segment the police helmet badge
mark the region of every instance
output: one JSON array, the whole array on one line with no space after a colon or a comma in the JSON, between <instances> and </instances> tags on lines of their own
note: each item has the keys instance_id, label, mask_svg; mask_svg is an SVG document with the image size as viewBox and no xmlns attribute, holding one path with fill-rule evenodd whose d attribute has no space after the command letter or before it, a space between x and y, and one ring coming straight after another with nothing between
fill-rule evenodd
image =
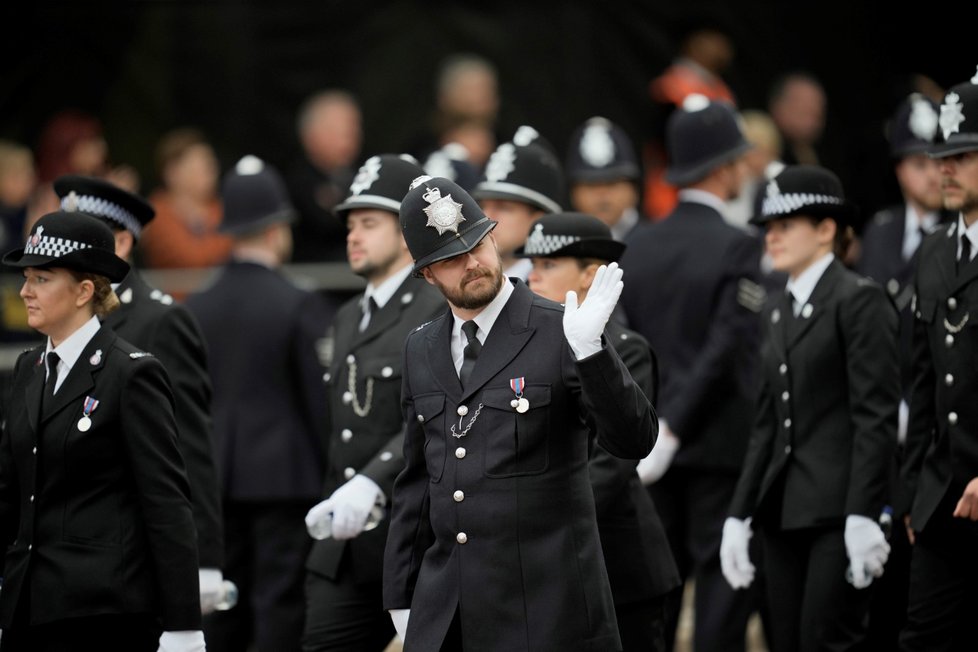
<instances>
[{"instance_id":1,"label":"police helmet badge","mask_svg":"<svg viewBox=\"0 0 978 652\"><path fill-rule=\"evenodd\" d=\"M516 151L513 143L505 143L498 147L491 155L486 167L485 176L488 181L500 181L506 179L513 171L515 167Z\"/></svg>"},{"instance_id":2,"label":"police helmet badge","mask_svg":"<svg viewBox=\"0 0 978 652\"><path fill-rule=\"evenodd\" d=\"M917 95L913 98L909 124L910 130L919 140L929 141L933 140L935 134L938 126L938 117L936 113L929 102L921 96Z\"/></svg>"},{"instance_id":3,"label":"police helmet badge","mask_svg":"<svg viewBox=\"0 0 978 652\"><path fill-rule=\"evenodd\" d=\"M603 167L613 162L615 155L615 147L614 142L609 132L610 126L606 120L596 118L591 120L585 129L579 145L582 158L590 165L594 167Z\"/></svg>"},{"instance_id":4,"label":"police helmet badge","mask_svg":"<svg viewBox=\"0 0 978 652\"><path fill-rule=\"evenodd\" d=\"M768 183L766 189L766 198L773 198L777 197L781 194L780 189L775 179L771 179Z\"/></svg>"},{"instance_id":5,"label":"police helmet badge","mask_svg":"<svg viewBox=\"0 0 978 652\"><path fill-rule=\"evenodd\" d=\"M350 187L350 193L353 195L358 195L372 186L373 183L378 180L382 162L380 156L373 156L367 160L359 170Z\"/></svg>"},{"instance_id":6,"label":"police helmet badge","mask_svg":"<svg viewBox=\"0 0 978 652\"><path fill-rule=\"evenodd\" d=\"M946 141L951 134L959 131L960 124L965 121L965 117L962 111L964 104L960 102L960 98L957 93L951 92L945 97L945 102L940 108L940 114L939 123Z\"/></svg>"},{"instance_id":7,"label":"police helmet badge","mask_svg":"<svg viewBox=\"0 0 978 652\"><path fill-rule=\"evenodd\" d=\"M462 204L453 200L450 193L442 198L439 187L428 188L422 198L430 205L422 209L428 218L426 226L434 227L438 232L439 236L448 231L458 234L458 225L465 219L462 213Z\"/></svg>"}]
</instances>

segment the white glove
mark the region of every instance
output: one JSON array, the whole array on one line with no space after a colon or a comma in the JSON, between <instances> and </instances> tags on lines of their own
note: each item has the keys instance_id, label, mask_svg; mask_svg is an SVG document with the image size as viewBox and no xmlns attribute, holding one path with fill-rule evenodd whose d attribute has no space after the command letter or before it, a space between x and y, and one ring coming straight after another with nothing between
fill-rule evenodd
<instances>
[{"instance_id":1,"label":"white glove","mask_svg":"<svg viewBox=\"0 0 978 652\"><path fill-rule=\"evenodd\" d=\"M206 648L203 631L164 631L161 635L159 642L158 652L205 652Z\"/></svg>"},{"instance_id":2,"label":"white glove","mask_svg":"<svg viewBox=\"0 0 978 652\"><path fill-rule=\"evenodd\" d=\"M724 523L720 551L721 570L725 578L733 589L744 589L750 586L754 579L755 569L749 558L749 541L752 536L751 523L751 517L742 520L729 516Z\"/></svg>"},{"instance_id":3,"label":"white glove","mask_svg":"<svg viewBox=\"0 0 978 652\"><path fill-rule=\"evenodd\" d=\"M654 447L647 457L640 461L637 467L638 474L643 485L649 485L658 481L667 471L680 444L680 440L675 435L668 426L665 420L659 419L659 432Z\"/></svg>"},{"instance_id":4,"label":"white glove","mask_svg":"<svg viewBox=\"0 0 978 652\"><path fill-rule=\"evenodd\" d=\"M623 272L614 261L607 266L602 265L597 271L583 303L579 306L576 292L568 291L566 295L563 325L565 336L578 361L601 350L601 335L617 303L623 288L622 278Z\"/></svg>"},{"instance_id":5,"label":"white glove","mask_svg":"<svg viewBox=\"0 0 978 652\"><path fill-rule=\"evenodd\" d=\"M309 510L305 518L307 528L312 535L322 522L332 520L332 537L338 540L352 539L362 532L372 508L383 499L383 493L375 482L363 475L357 474L334 491L332 495Z\"/></svg>"},{"instance_id":6,"label":"white glove","mask_svg":"<svg viewBox=\"0 0 978 652\"><path fill-rule=\"evenodd\" d=\"M199 581L201 613L206 615L215 611L216 604L220 603L223 597L223 574L219 569L206 568L199 569Z\"/></svg>"},{"instance_id":7,"label":"white glove","mask_svg":"<svg viewBox=\"0 0 978 652\"><path fill-rule=\"evenodd\" d=\"M405 641L406 632L411 609L391 609L389 612L396 631L401 643Z\"/></svg>"},{"instance_id":8,"label":"white glove","mask_svg":"<svg viewBox=\"0 0 978 652\"><path fill-rule=\"evenodd\" d=\"M845 578L857 589L863 589L869 586L874 579L882 576L890 550L884 534L878 523L864 516L856 515L847 515L844 536L846 550L850 561Z\"/></svg>"}]
</instances>

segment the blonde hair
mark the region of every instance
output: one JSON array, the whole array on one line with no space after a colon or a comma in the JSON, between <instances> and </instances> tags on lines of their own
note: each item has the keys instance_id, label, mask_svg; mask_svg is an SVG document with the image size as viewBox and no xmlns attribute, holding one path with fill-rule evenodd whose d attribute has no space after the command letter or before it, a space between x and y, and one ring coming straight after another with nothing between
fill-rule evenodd
<instances>
[{"instance_id":1,"label":"blonde hair","mask_svg":"<svg viewBox=\"0 0 978 652\"><path fill-rule=\"evenodd\" d=\"M118 298L113 290L109 281L105 276L92 273L73 270L68 270L77 282L88 280L92 282L94 287L92 303L94 313L98 318L103 318L119 307L120 303Z\"/></svg>"}]
</instances>

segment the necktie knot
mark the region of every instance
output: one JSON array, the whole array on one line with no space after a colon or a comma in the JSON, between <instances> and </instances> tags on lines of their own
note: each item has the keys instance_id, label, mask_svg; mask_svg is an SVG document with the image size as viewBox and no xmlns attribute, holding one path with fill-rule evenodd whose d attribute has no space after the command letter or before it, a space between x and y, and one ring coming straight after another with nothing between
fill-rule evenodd
<instances>
[{"instance_id":1,"label":"necktie knot","mask_svg":"<svg viewBox=\"0 0 978 652\"><path fill-rule=\"evenodd\" d=\"M369 324L373 314L379 309L375 300L372 296L363 301L363 310L361 320L359 325L359 329L361 332L365 330Z\"/></svg>"}]
</instances>

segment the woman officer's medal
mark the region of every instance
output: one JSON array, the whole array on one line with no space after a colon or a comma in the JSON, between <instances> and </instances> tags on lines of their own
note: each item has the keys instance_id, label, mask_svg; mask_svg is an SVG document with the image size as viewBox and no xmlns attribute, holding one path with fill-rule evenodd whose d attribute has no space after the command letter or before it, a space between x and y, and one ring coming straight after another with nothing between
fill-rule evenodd
<instances>
[{"instance_id":1,"label":"woman officer's medal","mask_svg":"<svg viewBox=\"0 0 978 652\"><path fill-rule=\"evenodd\" d=\"M511 406L519 413L524 413L528 411L529 407L529 403L527 399L523 397L523 390L525 386L525 377L522 377L510 379L510 385L514 392L515 398L510 402Z\"/></svg>"},{"instance_id":2,"label":"woman officer's medal","mask_svg":"<svg viewBox=\"0 0 978 652\"><path fill-rule=\"evenodd\" d=\"M81 432L86 432L91 428L92 422L90 416L93 411L98 407L99 401L90 396L86 396L83 409L83 415L77 424L77 429Z\"/></svg>"}]
</instances>

